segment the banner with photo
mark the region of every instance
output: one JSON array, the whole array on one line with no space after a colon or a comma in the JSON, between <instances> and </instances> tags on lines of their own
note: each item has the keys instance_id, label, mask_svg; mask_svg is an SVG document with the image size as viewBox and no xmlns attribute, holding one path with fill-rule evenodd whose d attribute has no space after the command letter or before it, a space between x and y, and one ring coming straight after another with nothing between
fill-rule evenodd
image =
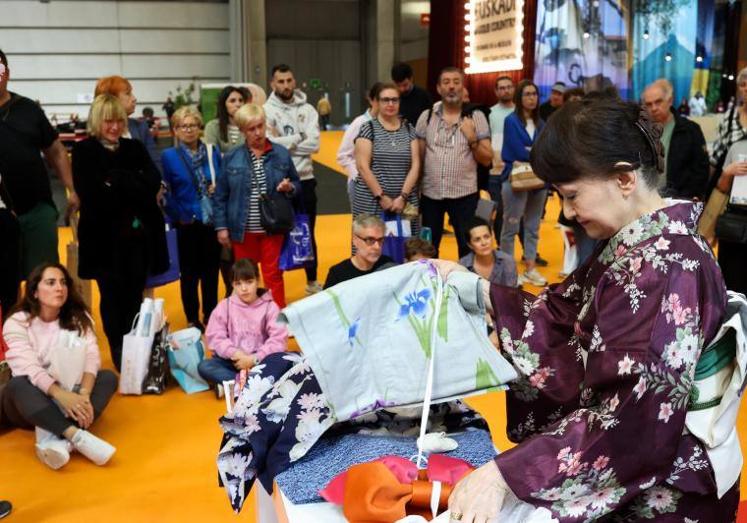
<instances>
[{"instance_id":1,"label":"banner with photo","mask_svg":"<svg viewBox=\"0 0 747 523\"><path fill-rule=\"evenodd\" d=\"M468 74L522 69L523 19L523 0L494 0L490 1L472 1L470 10L467 15L469 27L468 36L468 50L465 58L468 64L466 70Z\"/></svg>"},{"instance_id":2,"label":"banner with photo","mask_svg":"<svg viewBox=\"0 0 747 523\"><path fill-rule=\"evenodd\" d=\"M657 79L666 78L673 84L675 107L681 98L689 97L696 60L695 52L699 21L698 12L698 0L648 1L636 0L633 21L634 38L633 61L631 75L634 99L639 99L646 86Z\"/></svg>"},{"instance_id":3,"label":"banner with photo","mask_svg":"<svg viewBox=\"0 0 747 523\"><path fill-rule=\"evenodd\" d=\"M581 87L587 92L615 86L623 98L629 98L628 53L629 15L626 1L620 0L545 0L538 2L537 23L537 35L535 47L535 70L534 81L538 85L542 99L548 96L552 85L558 81L564 82L568 88Z\"/></svg>"}]
</instances>

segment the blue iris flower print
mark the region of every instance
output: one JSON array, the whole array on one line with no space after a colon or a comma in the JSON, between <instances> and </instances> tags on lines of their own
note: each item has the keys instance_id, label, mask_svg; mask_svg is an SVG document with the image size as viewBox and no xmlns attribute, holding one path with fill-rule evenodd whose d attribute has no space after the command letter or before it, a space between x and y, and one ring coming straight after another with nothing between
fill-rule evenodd
<instances>
[{"instance_id":1,"label":"blue iris flower print","mask_svg":"<svg viewBox=\"0 0 747 523\"><path fill-rule=\"evenodd\" d=\"M417 293L413 292L405 296L405 303L400 306L400 310L398 316L399 319L406 317L409 315L411 311L417 316L423 318L427 310L427 305L431 295L431 291L426 288Z\"/></svg>"},{"instance_id":2,"label":"blue iris flower print","mask_svg":"<svg viewBox=\"0 0 747 523\"><path fill-rule=\"evenodd\" d=\"M351 348L353 348L359 326L360 326L360 318L357 318L353 323L349 325L348 330L348 342Z\"/></svg>"}]
</instances>

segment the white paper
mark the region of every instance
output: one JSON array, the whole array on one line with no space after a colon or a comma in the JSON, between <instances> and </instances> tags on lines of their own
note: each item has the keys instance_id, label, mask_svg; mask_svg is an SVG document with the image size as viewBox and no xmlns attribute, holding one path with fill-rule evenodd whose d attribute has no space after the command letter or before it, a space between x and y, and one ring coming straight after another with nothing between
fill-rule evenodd
<instances>
[{"instance_id":1,"label":"white paper","mask_svg":"<svg viewBox=\"0 0 747 523\"><path fill-rule=\"evenodd\" d=\"M730 204L747 205L747 176L743 175L741 176L735 176L734 179L730 196ZM737 154L737 162L747 162L747 154Z\"/></svg>"},{"instance_id":2,"label":"white paper","mask_svg":"<svg viewBox=\"0 0 747 523\"><path fill-rule=\"evenodd\" d=\"M402 233L401 236L399 235L397 221L393 220L385 222L386 227L385 236L408 237L412 236L411 232L411 228L410 221L402 219L401 222Z\"/></svg>"}]
</instances>

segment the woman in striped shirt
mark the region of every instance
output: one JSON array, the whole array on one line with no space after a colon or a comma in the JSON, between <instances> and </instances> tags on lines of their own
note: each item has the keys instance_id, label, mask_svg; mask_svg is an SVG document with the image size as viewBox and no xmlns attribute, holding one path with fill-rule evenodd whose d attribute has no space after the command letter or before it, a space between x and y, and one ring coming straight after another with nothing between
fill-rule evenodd
<instances>
[{"instance_id":1,"label":"woman in striped shirt","mask_svg":"<svg viewBox=\"0 0 747 523\"><path fill-rule=\"evenodd\" d=\"M376 98L379 106L378 116L362 126L359 134L355 141L355 155L359 176L356 180L353 204L353 217L364 213L379 215L384 211L396 214L402 214L408 204L417 207L418 197L416 189L420 167L420 157L414 128L410 123L399 118L400 93L394 84L383 84ZM419 227L417 218L412 218L411 223L412 234L417 235Z\"/></svg>"}]
</instances>

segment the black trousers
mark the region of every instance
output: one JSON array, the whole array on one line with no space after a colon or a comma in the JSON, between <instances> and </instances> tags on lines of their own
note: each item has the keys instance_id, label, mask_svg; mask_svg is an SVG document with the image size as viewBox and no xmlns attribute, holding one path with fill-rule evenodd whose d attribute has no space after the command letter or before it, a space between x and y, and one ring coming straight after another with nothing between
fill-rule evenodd
<instances>
[{"instance_id":1,"label":"black trousers","mask_svg":"<svg viewBox=\"0 0 747 523\"><path fill-rule=\"evenodd\" d=\"M20 237L20 231L18 221L14 215L7 209L0 209L0 306L3 312L3 317L7 317L9 310L17 302L20 280L20 260L21 256Z\"/></svg>"},{"instance_id":2,"label":"black trousers","mask_svg":"<svg viewBox=\"0 0 747 523\"><path fill-rule=\"evenodd\" d=\"M474 193L460 198L436 200L421 195L420 206L423 226L432 229L432 241L438 256L438 252L443 232L444 215L448 213L449 219L454 229L460 258L466 255L470 252L467 242L467 233L466 228L469 221L475 214L479 193Z\"/></svg>"},{"instance_id":3,"label":"black trousers","mask_svg":"<svg viewBox=\"0 0 747 523\"><path fill-rule=\"evenodd\" d=\"M71 426L76 426L75 421L67 417L53 400L30 382L27 376L13 377L5 387L2 397L2 418L10 426L28 429L39 427L61 437L64 431ZM117 377L111 370L99 370L90 397L94 412L94 418L98 419L110 400L117 388Z\"/></svg>"},{"instance_id":4,"label":"black trousers","mask_svg":"<svg viewBox=\"0 0 747 523\"><path fill-rule=\"evenodd\" d=\"M718 262L723 274L727 289L741 293L747 293L747 272L745 269L745 262L747 259L747 244L732 243L730 242L719 240L718 245Z\"/></svg>"},{"instance_id":5,"label":"black trousers","mask_svg":"<svg viewBox=\"0 0 747 523\"><path fill-rule=\"evenodd\" d=\"M202 301L203 323L207 324L211 313L217 304L218 292L218 279L221 251L221 246L218 242L216 234L213 227L197 222L190 224L180 224L176 226L178 242L180 269L181 274L180 279L181 298L187 321L196 324L199 320L199 311L200 301L198 295L198 286L201 287Z\"/></svg>"},{"instance_id":6,"label":"black trousers","mask_svg":"<svg viewBox=\"0 0 747 523\"><path fill-rule=\"evenodd\" d=\"M96 279L101 296L100 309L104 331L109 343L112 360L117 370L121 370L121 364L123 336L131 330L133 320L139 311L143 298L148 265L147 253L143 236L126 237L115 243L112 266L109 271L103 271Z\"/></svg>"},{"instance_id":7,"label":"black trousers","mask_svg":"<svg viewBox=\"0 0 747 523\"><path fill-rule=\"evenodd\" d=\"M317 182L314 178L309 180L301 180L302 194L302 199L305 210L309 217L309 223L311 234L313 251L315 255L314 261L305 266L305 271L308 282L317 281L318 256L317 245L315 235L315 227L317 211L317 199L316 190Z\"/></svg>"}]
</instances>

